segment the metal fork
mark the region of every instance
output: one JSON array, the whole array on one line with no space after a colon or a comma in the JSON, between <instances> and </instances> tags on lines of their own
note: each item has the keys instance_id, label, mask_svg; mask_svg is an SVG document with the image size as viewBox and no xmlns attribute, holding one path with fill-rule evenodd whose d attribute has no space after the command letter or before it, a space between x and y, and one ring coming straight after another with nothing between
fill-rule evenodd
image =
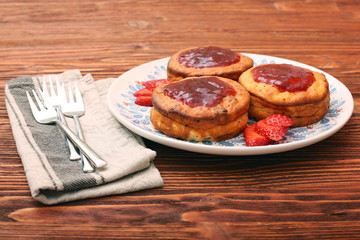
<instances>
[{"instance_id":1,"label":"metal fork","mask_svg":"<svg viewBox=\"0 0 360 240\"><path fill-rule=\"evenodd\" d=\"M64 83L63 83L60 90L59 94L61 98L61 109L65 116L70 117L74 119L75 127L77 133L81 140L85 140L83 132L80 124L79 117L85 114L85 107L83 101L82 96L78 87L77 83L75 83L75 89L74 87L75 94L74 94L72 85L73 84L69 83L68 88L68 100L65 91ZM80 151L80 155L84 163L84 168L90 171L91 165L86 157ZM100 161L93 161L92 164L96 167L100 168L106 165L107 163L103 161L99 162Z\"/></svg>"},{"instance_id":2,"label":"metal fork","mask_svg":"<svg viewBox=\"0 0 360 240\"><path fill-rule=\"evenodd\" d=\"M58 112L48 103L46 103L46 108L34 90L32 90L34 96L39 109L37 107L30 95L28 91L26 92L32 113L36 121L42 124L49 124L54 123L58 125L64 132L71 141L85 154L88 159L95 161L105 161L94 151L83 141L66 125L61 121L59 120L58 116ZM47 101L46 97L42 96L45 103Z\"/></svg>"},{"instance_id":3,"label":"metal fork","mask_svg":"<svg viewBox=\"0 0 360 240\"><path fill-rule=\"evenodd\" d=\"M45 78L46 76L43 77L43 81L42 84L43 84L41 92L43 96L47 98L48 100L58 113L58 115L61 121L66 125L66 120L65 122L64 116L60 109L61 105L61 99L59 95L60 84L58 79L55 75L56 81L57 94L55 91L54 84L51 78L50 74L49 77L50 93L49 93ZM66 138L70 153L70 160L77 160L81 158L81 157L76 150L74 146L68 138L67 140Z\"/></svg>"}]
</instances>

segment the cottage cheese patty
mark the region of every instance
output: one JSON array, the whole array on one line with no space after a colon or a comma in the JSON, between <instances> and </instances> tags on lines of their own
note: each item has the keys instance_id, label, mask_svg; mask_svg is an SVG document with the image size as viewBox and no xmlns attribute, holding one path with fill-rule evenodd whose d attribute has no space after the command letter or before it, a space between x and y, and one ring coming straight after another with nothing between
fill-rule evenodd
<instances>
[{"instance_id":1,"label":"cottage cheese patty","mask_svg":"<svg viewBox=\"0 0 360 240\"><path fill-rule=\"evenodd\" d=\"M168 78L174 81L193 76L219 76L235 80L238 80L239 76L246 70L253 66L253 60L246 56L235 52L229 49L212 46L206 47L198 47L185 49L177 52L170 58L167 69Z\"/></svg>"},{"instance_id":2,"label":"cottage cheese patty","mask_svg":"<svg viewBox=\"0 0 360 240\"><path fill-rule=\"evenodd\" d=\"M168 135L178 138L189 140L201 141L206 140L211 141L215 141L227 139L239 134L246 125L248 120L248 112L250 101L250 94L238 83L230 79L212 76L205 76L203 77L187 78L176 82L160 86L155 89L153 93L153 107L151 111L150 119L154 127Z\"/></svg>"},{"instance_id":3,"label":"cottage cheese patty","mask_svg":"<svg viewBox=\"0 0 360 240\"><path fill-rule=\"evenodd\" d=\"M319 121L326 113L329 107L330 97L329 88L327 80L323 74L299 67L287 64L266 64L259 65L248 70L240 76L239 81L250 93L251 97L251 103L249 111L249 115L259 120L276 113L280 113L292 118L295 126L305 126Z\"/></svg>"}]
</instances>

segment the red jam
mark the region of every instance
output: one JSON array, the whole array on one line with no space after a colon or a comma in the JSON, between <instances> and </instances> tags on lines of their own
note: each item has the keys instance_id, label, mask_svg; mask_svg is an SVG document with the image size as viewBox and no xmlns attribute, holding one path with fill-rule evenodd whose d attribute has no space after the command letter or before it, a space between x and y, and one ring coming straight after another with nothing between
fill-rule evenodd
<instances>
[{"instance_id":1,"label":"red jam","mask_svg":"<svg viewBox=\"0 0 360 240\"><path fill-rule=\"evenodd\" d=\"M201 68L216 67L227 66L236 63L240 61L240 56L236 53L229 49L222 48L218 47L211 46L207 47L200 47L188 50L180 54L178 60L180 64L187 67L196 68Z\"/></svg>"},{"instance_id":2,"label":"red jam","mask_svg":"<svg viewBox=\"0 0 360 240\"><path fill-rule=\"evenodd\" d=\"M255 68L251 71L253 77L256 82L260 82L272 85L282 92L286 91L290 92L305 91L315 82L315 78L312 72L309 70L288 64L267 64L265 65L261 65Z\"/></svg>"},{"instance_id":3,"label":"red jam","mask_svg":"<svg viewBox=\"0 0 360 240\"><path fill-rule=\"evenodd\" d=\"M223 98L229 95L236 95L236 92L231 86L215 77L202 77L200 78L192 78L172 83L165 86L164 90L164 94L169 97L185 104L193 108L198 106L213 107L217 105L221 102Z\"/></svg>"}]
</instances>

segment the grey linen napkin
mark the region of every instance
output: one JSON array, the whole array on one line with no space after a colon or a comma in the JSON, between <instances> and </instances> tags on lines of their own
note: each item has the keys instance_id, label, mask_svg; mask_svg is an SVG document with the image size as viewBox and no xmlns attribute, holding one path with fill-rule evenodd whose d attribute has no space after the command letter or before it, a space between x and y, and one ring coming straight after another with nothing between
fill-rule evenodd
<instances>
[{"instance_id":1,"label":"grey linen napkin","mask_svg":"<svg viewBox=\"0 0 360 240\"><path fill-rule=\"evenodd\" d=\"M30 77L20 77L8 81L5 88L6 105L17 149L23 163L24 169L33 198L45 204L49 205L76 200L124 193L163 186L163 182L159 172L153 163L156 153L145 147L140 137L129 131L116 120L107 109L105 101L107 90L110 84L116 79L112 78L94 81L91 75L82 76L79 70L71 70L58 75L61 82L77 81L84 100L86 113L80 118L86 141L108 164L105 169L99 169L93 173L83 173L81 160L75 161L69 161L69 152L61 132L55 125L43 125L36 122L32 116L25 92L41 86L42 76ZM67 119L69 126L73 126L73 119Z\"/></svg>"}]
</instances>

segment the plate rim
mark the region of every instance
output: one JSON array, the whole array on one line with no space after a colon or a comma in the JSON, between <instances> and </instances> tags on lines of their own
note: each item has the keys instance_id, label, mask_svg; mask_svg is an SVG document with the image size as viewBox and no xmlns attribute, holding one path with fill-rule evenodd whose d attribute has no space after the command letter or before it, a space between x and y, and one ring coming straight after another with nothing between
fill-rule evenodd
<instances>
[{"instance_id":1,"label":"plate rim","mask_svg":"<svg viewBox=\"0 0 360 240\"><path fill-rule=\"evenodd\" d=\"M107 105L112 115L123 125L131 131L147 139L170 147L193 152L216 155L229 155L233 156L254 155L260 155L284 152L306 147L321 141L331 136L340 130L349 120L353 114L354 104L353 96L347 87L339 80L326 72L312 66L299 62L279 57L260 54L241 53L250 57L265 58L270 58L281 62L282 61L289 62L299 66L305 67L309 69L323 73L330 82L329 78L344 90L348 92L346 99L346 106L351 108L346 111L347 115L342 116L343 121L336 124L330 129L307 139L281 144L249 147L229 146L202 145L189 141L173 138L169 136L165 136L157 135L136 126L135 124L131 123L118 114L118 110L114 103L112 93L121 80L137 70L147 66L169 61L170 57L161 58L141 64L121 74L109 87L107 95ZM342 114L346 114L343 111Z\"/></svg>"}]
</instances>

